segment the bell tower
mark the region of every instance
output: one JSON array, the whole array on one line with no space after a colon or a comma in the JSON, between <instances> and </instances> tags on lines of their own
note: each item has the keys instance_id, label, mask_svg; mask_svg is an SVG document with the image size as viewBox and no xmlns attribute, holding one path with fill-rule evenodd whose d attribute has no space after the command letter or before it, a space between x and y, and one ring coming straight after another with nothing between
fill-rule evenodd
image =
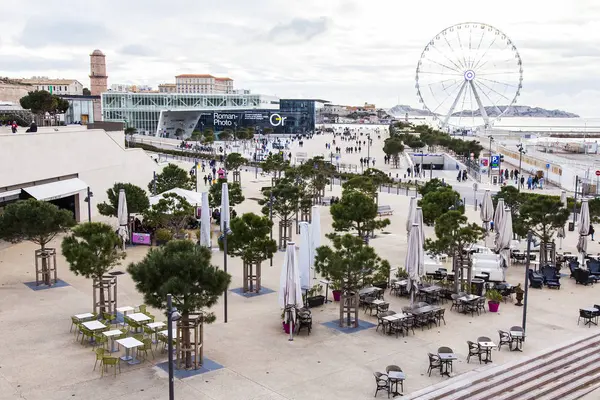
<instances>
[{"instance_id":1,"label":"bell tower","mask_svg":"<svg viewBox=\"0 0 600 400\"><path fill-rule=\"evenodd\" d=\"M90 55L90 91L92 96L101 96L102 93L107 91L107 80L105 55L100 50L96 49ZM101 99L94 99L93 103L94 121L103 121L102 113Z\"/></svg>"}]
</instances>

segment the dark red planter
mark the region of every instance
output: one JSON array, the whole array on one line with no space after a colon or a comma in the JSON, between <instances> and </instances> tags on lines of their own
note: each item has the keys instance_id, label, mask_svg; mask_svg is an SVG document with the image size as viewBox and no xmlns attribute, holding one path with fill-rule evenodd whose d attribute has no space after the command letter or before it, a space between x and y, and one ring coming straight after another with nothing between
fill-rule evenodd
<instances>
[{"instance_id":1,"label":"dark red planter","mask_svg":"<svg viewBox=\"0 0 600 400\"><path fill-rule=\"evenodd\" d=\"M334 300L335 301L340 301L342 292L339 290L333 290L332 292Z\"/></svg>"}]
</instances>

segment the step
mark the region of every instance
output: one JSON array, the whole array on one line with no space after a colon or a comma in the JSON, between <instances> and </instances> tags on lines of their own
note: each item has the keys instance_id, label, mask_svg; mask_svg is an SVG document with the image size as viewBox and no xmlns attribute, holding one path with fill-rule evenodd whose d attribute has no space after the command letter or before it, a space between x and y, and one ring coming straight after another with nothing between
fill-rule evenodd
<instances>
[{"instance_id":1,"label":"step","mask_svg":"<svg viewBox=\"0 0 600 400\"><path fill-rule=\"evenodd\" d=\"M406 398L416 400L449 400L453 394L460 398L460 392L466 389L473 389L473 387L482 383L488 387L491 379L498 378L502 381L507 378L506 374L510 373L514 370L524 367L528 370L532 368L532 363L541 362L542 365L549 362L554 358L561 357L597 344L600 339L600 334L597 334L571 341L561 347L540 353L533 357L528 359L513 362L502 365L483 365L475 369L459 375L448 380L432 385L409 394Z\"/></svg>"},{"instance_id":2,"label":"step","mask_svg":"<svg viewBox=\"0 0 600 400\"><path fill-rule=\"evenodd\" d=\"M505 378L500 384L496 385L492 382L487 382L490 390L486 390L475 396L469 396L469 400L486 400L491 396L495 395L494 400L512 400L508 394L516 388L529 387L534 388L537 386L536 382L544 381L545 377L553 375L557 372L561 372L565 369L570 369L574 365L579 367L583 367L589 364L590 360L600 361L600 351L596 357L596 353L590 353L589 348L584 351L580 351L554 361L551 360L546 364L534 369L527 369L523 367L510 371L515 373L508 379Z\"/></svg>"},{"instance_id":3,"label":"step","mask_svg":"<svg viewBox=\"0 0 600 400\"><path fill-rule=\"evenodd\" d=\"M518 397L518 400L539 400L543 399L548 400L563 400L568 395L574 393L580 389L597 383L600 375L600 365L590 365L590 366L577 372L569 378L565 378L555 381L553 385L534 391L528 393L524 396Z\"/></svg>"},{"instance_id":4,"label":"step","mask_svg":"<svg viewBox=\"0 0 600 400\"><path fill-rule=\"evenodd\" d=\"M539 388L544 388L550 386L555 382L576 375L577 372L594 364L600 365L600 352L586 355L575 361L566 360L561 360L560 364L551 364L552 370L548 370L540 371L533 376L527 376L524 380L520 378L517 382L511 381L511 385L502 385L499 387L494 387L492 391L486 391L484 396L472 398L475 400L486 400L490 399L497 400L513 400L520 399L523 391L534 391Z\"/></svg>"},{"instance_id":5,"label":"step","mask_svg":"<svg viewBox=\"0 0 600 400\"><path fill-rule=\"evenodd\" d=\"M526 381L528 376L537 372L546 373L544 368L552 364L557 361L567 359L575 361L586 356L587 353L582 351L599 346L598 338L591 340L583 340L573 345L564 346L552 352L546 353L532 359L524 360L513 366L507 365L498 373L491 376L483 377L474 381L470 384L450 393L446 392L442 397L433 397L432 400L442 399L445 400L473 400L474 396L490 388L505 383L507 391L513 386L520 384L519 380L515 383L514 378L521 378Z\"/></svg>"},{"instance_id":6,"label":"step","mask_svg":"<svg viewBox=\"0 0 600 400\"><path fill-rule=\"evenodd\" d=\"M584 398L587 400L592 400L592 394L594 399L600 398L600 392L597 390L600 389L600 376L597 375L594 380L594 381L589 384L579 388L567 395L563 395L560 400L575 400ZM548 396L545 400L555 400L549 397Z\"/></svg>"}]
</instances>

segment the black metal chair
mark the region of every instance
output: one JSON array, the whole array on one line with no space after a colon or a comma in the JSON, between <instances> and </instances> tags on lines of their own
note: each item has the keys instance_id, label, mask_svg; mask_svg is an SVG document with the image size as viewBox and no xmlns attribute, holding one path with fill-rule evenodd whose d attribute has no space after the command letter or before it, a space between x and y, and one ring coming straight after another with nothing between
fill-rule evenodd
<instances>
[{"instance_id":1,"label":"black metal chair","mask_svg":"<svg viewBox=\"0 0 600 400\"><path fill-rule=\"evenodd\" d=\"M457 299L462 296L459 296L459 294L452 294L451 296L452 300L451 311L453 308L457 308L455 309L460 312L463 305L461 301Z\"/></svg>"},{"instance_id":2,"label":"black metal chair","mask_svg":"<svg viewBox=\"0 0 600 400\"><path fill-rule=\"evenodd\" d=\"M569 259L568 266L569 268L571 273L570 277L573 278L575 278L575 274L576 272L579 268L579 262L576 260L571 259L570 261Z\"/></svg>"},{"instance_id":3,"label":"black metal chair","mask_svg":"<svg viewBox=\"0 0 600 400\"><path fill-rule=\"evenodd\" d=\"M584 321L584 325L587 325L591 327L591 324L597 325L596 318L597 320L597 313L590 311L582 309L579 310L578 326L581 319L585 320Z\"/></svg>"},{"instance_id":4,"label":"black metal chair","mask_svg":"<svg viewBox=\"0 0 600 400\"><path fill-rule=\"evenodd\" d=\"M441 368L442 364L440 359L439 356L431 353L428 353L429 360L428 375L431 376L431 372L435 369L439 369L441 374Z\"/></svg>"},{"instance_id":5,"label":"black metal chair","mask_svg":"<svg viewBox=\"0 0 600 400\"><path fill-rule=\"evenodd\" d=\"M414 330L415 322L415 318L414 316L410 316L401 320L401 326L404 331L405 331L407 336L408 336L408 331L412 329L413 335L415 334Z\"/></svg>"},{"instance_id":6,"label":"black metal chair","mask_svg":"<svg viewBox=\"0 0 600 400\"><path fill-rule=\"evenodd\" d=\"M384 303L376 305L377 313L385 312L388 311L390 304L386 302L384 302Z\"/></svg>"},{"instance_id":7,"label":"black metal chair","mask_svg":"<svg viewBox=\"0 0 600 400\"><path fill-rule=\"evenodd\" d=\"M388 376L389 385L390 389L390 393L387 395L392 394L393 396L400 395L404 392L404 388L403 385L404 379L394 379ZM403 372L403 371L399 366L395 365L390 365L386 367L386 373L390 375L390 372ZM400 384L401 390L400 392L397 392L397 385ZM394 387L393 387L395 384L395 391L393 391Z\"/></svg>"},{"instance_id":8,"label":"black metal chair","mask_svg":"<svg viewBox=\"0 0 600 400\"><path fill-rule=\"evenodd\" d=\"M501 346L504 345L508 345L510 350L512 342L512 339L509 332L498 330L499 336L499 341L498 350L501 350Z\"/></svg>"},{"instance_id":9,"label":"black metal chair","mask_svg":"<svg viewBox=\"0 0 600 400\"><path fill-rule=\"evenodd\" d=\"M378 325L377 325L376 330L376 332L381 325L382 330L385 334L386 329L389 325L389 322L382 318L387 316L394 315L396 311L386 311L377 314L378 321Z\"/></svg>"},{"instance_id":10,"label":"black metal chair","mask_svg":"<svg viewBox=\"0 0 600 400\"><path fill-rule=\"evenodd\" d=\"M363 301L363 302L364 311L365 315L368 309L371 315L374 308L376 311L376 307L372 302L377 298L373 296L366 296Z\"/></svg>"},{"instance_id":11,"label":"black metal chair","mask_svg":"<svg viewBox=\"0 0 600 400\"><path fill-rule=\"evenodd\" d=\"M474 357L476 356L479 360L481 365L482 360L481 355L481 349L479 345L478 344L471 341L467 341L468 346L468 350L467 363L471 362L470 361L470 357Z\"/></svg>"},{"instance_id":12,"label":"black metal chair","mask_svg":"<svg viewBox=\"0 0 600 400\"><path fill-rule=\"evenodd\" d=\"M438 354L450 354L455 352L450 348L445 346L444 346L438 348ZM440 360L442 364L445 364L450 367L450 371L454 372L453 371L453 365L452 360Z\"/></svg>"},{"instance_id":13,"label":"black metal chair","mask_svg":"<svg viewBox=\"0 0 600 400\"><path fill-rule=\"evenodd\" d=\"M389 383L387 375L380 372L374 372L374 376L376 381L376 391L374 397L376 397L379 391L382 390L388 393L388 398L389 396Z\"/></svg>"},{"instance_id":14,"label":"black metal chair","mask_svg":"<svg viewBox=\"0 0 600 400\"><path fill-rule=\"evenodd\" d=\"M590 259L586 260L587 267L591 275L595 276L600 277L600 261L593 259Z\"/></svg>"},{"instance_id":15,"label":"black metal chair","mask_svg":"<svg viewBox=\"0 0 600 400\"><path fill-rule=\"evenodd\" d=\"M301 328L306 328L308 332L308 335L310 335L312 328L312 315L309 313L303 312L299 312L297 315L297 321L296 319L297 326L296 331L298 335L300 333Z\"/></svg>"},{"instance_id":16,"label":"black metal chair","mask_svg":"<svg viewBox=\"0 0 600 400\"><path fill-rule=\"evenodd\" d=\"M441 325L441 322L443 319L444 325L446 325L445 318L444 319L445 312L445 308L443 308L439 310L434 312L438 327L439 326Z\"/></svg>"},{"instance_id":17,"label":"black metal chair","mask_svg":"<svg viewBox=\"0 0 600 400\"><path fill-rule=\"evenodd\" d=\"M515 349L520 351L520 347L524 341L525 339L524 333L524 329L520 326L512 326L510 329L511 332L520 332L523 334L520 336L512 336L511 334L511 346L508 348L512 347L513 342L515 345Z\"/></svg>"}]
</instances>

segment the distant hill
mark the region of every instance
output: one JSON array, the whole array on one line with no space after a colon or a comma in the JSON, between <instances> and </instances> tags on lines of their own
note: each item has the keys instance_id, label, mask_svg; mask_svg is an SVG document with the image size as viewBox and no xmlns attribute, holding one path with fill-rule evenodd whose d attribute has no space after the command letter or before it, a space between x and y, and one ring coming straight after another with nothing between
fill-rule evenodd
<instances>
[{"instance_id":1,"label":"distant hill","mask_svg":"<svg viewBox=\"0 0 600 400\"><path fill-rule=\"evenodd\" d=\"M549 118L579 118L579 115L561 110L548 110L543 108L521 105L511 107L506 114L502 115L505 117L526 117ZM397 105L386 111L394 117L404 117L407 113L411 116L430 116L434 115L430 111L416 109L408 105ZM495 107L485 107L487 115L491 117L496 117L498 113ZM475 110L473 115L477 117L481 116L480 110ZM470 111L464 110L462 116L471 115ZM507 106L498 106L499 109L503 111ZM454 113L453 116L460 116L460 111Z\"/></svg>"},{"instance_id":2,"label":"distant hill","mask_svg":"<svg viewBox=\"0 0 600 400\"><path fill-rule=\"evenodd\" d=\"M579 115L561 110L548 110L543 108L526 106L512 106L502 117L525 117L548 118L579 118ZM499 116L498 110L494 107L484 107L488 116L493 117ZM477 117L481 116L480 110L475 110L473 115ZM462 115L471 115L471 111L464 111ZM500 110L504 111L507 106L497 106ZM452 116L459 116L461 112L455 112Z\"/></svg>"},{"instance_id":3,"label":"distant hill","mask_svg":"<svg viewBox=\"0 0 600 400\"><path fill-rule=\"evenodd\" d=\"M426 110L421 110L413 108L408 105L397 105L386 111L391 115L395 117L404 117L407 113L411 116L432 116L433 114Z\"/></svg>"}]
</instances>

